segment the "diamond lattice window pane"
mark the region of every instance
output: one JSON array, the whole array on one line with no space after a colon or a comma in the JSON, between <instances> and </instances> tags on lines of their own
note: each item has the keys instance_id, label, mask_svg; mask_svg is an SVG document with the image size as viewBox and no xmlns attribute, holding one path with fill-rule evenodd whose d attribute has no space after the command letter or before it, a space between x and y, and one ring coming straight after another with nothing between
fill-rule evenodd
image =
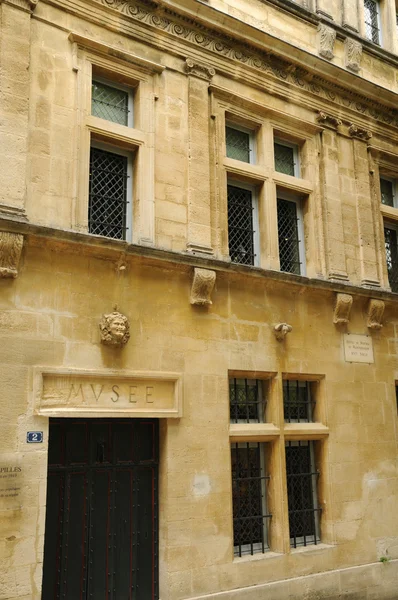
<instances>
[{"instance_id":1,"label":"diamond lattice window pane","mask_svg":"<svg viewBox=\"0 0 398 600\"><path fill-rule=\"evenodd\" d=\"M388 275L390 285L392 292L398 293L398 249L397 230L389 228L384 228L386 260Z\"/></svg>"},{"instance_id":2,"label":"diamond lattice window pane","mask_svg":"<svg viewBox=\"0 0 398 600\"><path fill-rule=\"evenodd\" d=\"M249 163L250 161L250 135L247 133L230 127L226 127L226 148L227 156L231 158Z\"/></svg>"},{"instance_id":3,"label":"diamond lattice window pane","mask_svg":"<svg viewBox=\"0 0 398 600\"><path fill-rule=\"evenodd\" d=\"M393 207L394 205L394 200L393 183L390 181L384 179L380 179L381 199L382 204L387 205Z\"/></svg>"},{"instance_id":4,"label":"diamond lattice window pane","mask_svg":"<svg viewBox=\"0 0 398 600\"><path fill-rule=\"evenodd\" d=\"M230 185L228 185L228 223L229 253L232 262L253 265L255 256L254 251L253 207L252 191Z\"/></svg>"},{"instance_id":5,"label":"diamond lattice window pane","mask_svg":"<svg viewBox=\"0 0 398 600\"><path fill-rule=\"evenodd\" d=\"M314 505L314 494L315 490L314 479L317 475L313 468L311 457L311 442L302 442L296 443L288 442L286 446L286 465L289 519L289 525L291 542L294 547L301 544L305 545L317 543L318 540L316 531L317 513L317 509Z\"/></svg>"},{"instance_id":6,"label":"diamond lattice window pane","mask_svg":"<svg viewBox=\"0 0 398 600\"><path fill-rule=\"evenodd\" d=\"M365 34L368 39L377 44L381 43L380 42L379 19L378 18L378 3L373 0L364 0L365 29Z\"/></svg>"},{"instance_id":7,"label":"diamond lattice window pane","mask_svg":"<svg viewBox=\"0 0 398 600\"><path fill-rule=\"evenodd\" d=\"M281 271L300 274L301 270L301 266L299 248L298 224L297 213L297 207L295 202L278 199L277 211L278 217L278 231L279 249L280 267Z\"/></svg>"},{"instance_id":8,"label":"diamond lattice window pane","mask_svg":"<svg viewBox=\"0 0 398 600\"><path fill-rule=\"evenodd\" d=\"M295 176L295 163L294 148L286 146L281 144L275 143L274 146L275 170L285 174Z\"/></svg>"},{"instance_id":9,"label":"diamond lattice window pane","mask_svg":"<svg viewBox=\"0 0 398 600\"><path fill-rule=\"evenodd\" d=\"M89 232L95 234L117 239L125 239L126 227L126 221L128 166L128 158L120 155L111 153L97 148L91 148L90 159L89 204L89 213L88 217L89 227Z\"/></svg>"},{"instance_id":10,"label":"diamond lattice window pane","mask_svg":"<svg viewBox=\"0 0 398 600\"><path fill-rule=\"evenodd\" d=\"M99 82L93 81L92 86L92 115L123 125L128 125L128 92L110 86Z\"/></svg>"}]
</instances>

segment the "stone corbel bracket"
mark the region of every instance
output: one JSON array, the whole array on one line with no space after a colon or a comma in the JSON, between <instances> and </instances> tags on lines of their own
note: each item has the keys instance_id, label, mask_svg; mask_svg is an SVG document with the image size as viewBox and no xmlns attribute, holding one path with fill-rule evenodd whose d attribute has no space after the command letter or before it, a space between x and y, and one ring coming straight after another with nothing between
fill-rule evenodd
<instances>
[{"instance_id":1,"label":"stone corbel bracket","mask_svg":"<svg viewBox=\"0 0 398 600\"><path fill-rule=\"evenodd\" d=\"M203 306L212 305L211 295L216 281L216 271L200 268L194 268L194 273L191 291L190 303L193 305Z\"/></svg>"},{"instance_id":2,"label":"stone corbel bracket","mask_svg":"<svg viewBox=\"0 0 398 600\"><path fill-rule=\"evenodd\" d=\"M318 111L318 114L316 118L318 122L322 125L328 126L337 129L338 126L342 124L342 122L340 119L333 116L327 114L322 111Z\"/></svg>"},{"instance_id":3,"label":"stone corbel bracket","mask_svg":"<svg viewBox=\"0 0 398 600\"><path fill-rule=\"evenodd\" d=\"M353 137L357 138L361 140L367 141L372 138L372 133L368 130L363 129L352 123L349 127L348 131L350 136Z\"/></svg>"},{"instance_id":4,"label":"stone corbel bracket","mask_svg":"<svg viewBox=\"0 0 398 600\"><path fill-rule=\"evenodd\" d=\"M216 73L214 68L204 64L196 62L188 57L185 63L185 70L188 74L205 80L210 81Z\"/></svg>"},{"instance_id":5,"label":"stone corbel bracket","mask_svg":"<svg viewBox=\"0 0 398 600\"><path fill-rule=\"evenodd\" d=\"M24 240L23 235L9 232L0 232L0 278L16 278L18 275L18 269Z\"/></svg>"},{"instance_id":6,"label":"stone corbel bracket","mask_svg":"<svg viewBox=\"0 0 398 600\"><path fill-rule=\"evenodd\" d=\"M382 321L385 308L385 304L383 300L371 299L368 306L367 321L367 327L372 330L380 330L383 326Z\"/></svg>"},{"instance_id":7,"label":"stone corbel bracket","mask_svg":"<svg viewBox=\"0 0 398 600\"><path fill-rule=\"evenodd\" d=\"M349 324L350 314L353 302L353 298L351 295L342 293L337 293L336 299L336 303L334 311L333 323L337 325L345 325Z\"/></svg>"},{"instance_id":8,"label":"stone corbel bracket","mask_svg":"<svg viewBox=\"0 0 398 600\"><path fill-rule=\"evenodd\" d=\"M358 41L350 38L346 38L345 43L345 59L346 67L352 71L357 73L360 69L361 62L362 56L362 44Z\"/></svg>"},{"instance_id":9,"label":"stone corbel bracket","mask_svg":"<svg viewBox=\"0 0 398 600\"><path fill-rule=\"evenodd\" d=\"M286 323L279 323L274 326L274 332L275 336L278 341L284 341L286 337L286 335L292 331L292 326Z\"/></svg>"},{"instance_id":10,"label":"stone corbel bracket","mask_svg":"<svg viewBox=\"0 0 398 600\"><path fill-rule=\"evenodd\" d=\"M330 60L334 58L334 46L336 38L336 30L328 26L321 22L318 27L319 39L319 55L326 59Z\"/></svg>"}]
</instances>

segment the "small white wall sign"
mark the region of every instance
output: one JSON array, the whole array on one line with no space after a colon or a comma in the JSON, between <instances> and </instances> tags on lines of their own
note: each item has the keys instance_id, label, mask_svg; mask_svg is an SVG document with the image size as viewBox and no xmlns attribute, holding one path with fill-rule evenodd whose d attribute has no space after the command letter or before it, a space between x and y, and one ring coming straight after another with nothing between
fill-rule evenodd
<instances>
[{"instance_id":1,"label":"small white wall sign","mask_svg":"<svg viewBox=\"0 0 398 600\"><path fill-rule=\"evenodd\" d=\"M367 335L351 334L344 334L344 346L345 360L346 362L367 363L374 363L373 342L372 337Z\"/></svg>"}]
</instances>

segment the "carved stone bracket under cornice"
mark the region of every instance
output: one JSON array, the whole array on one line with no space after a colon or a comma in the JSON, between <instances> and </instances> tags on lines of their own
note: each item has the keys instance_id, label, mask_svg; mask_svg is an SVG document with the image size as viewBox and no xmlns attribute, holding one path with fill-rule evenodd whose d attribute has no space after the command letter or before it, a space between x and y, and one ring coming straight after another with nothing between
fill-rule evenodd
<instances>
[{"instance_id":1,"label":"carved stone bracket under cornice","mask_svg":"<svg viewBox=\"0 0 398 600\"><path fill-rule=\"evenodd\" d=\"M278 341L283 341L287 337L285 336L293 330L292 326L286 323L279 323L274 326L274 332L275 336Z\"/></svg>"},{"instance_id":2,"label":"carved stone bracket under cornice","mask_svg":"<svg viewBox=\"0 0 398 600\"><path fill-rule=\"evenodd\" d=\"M216 280L216 271L200 268L194 268L194 273L191 291L190 303L194 305L204 306L212 304L211 296Z\"/></svg>"},{"instance_id":3,"label":"carved stone bracket under cornice","mask_svg":"<svg viewBox=\"0 0 398 600\"><path fill-rule=\"evenodd\" d=\"M334 324L339 325L347 325L349 322L350 314L353 302L353 298L351 295L342 293L337 293L333 320Z\"/></svg>"},{"instance_id":4,"label":"carved stone bracket under cornice","mask_svg":"<svg viewBox=\"0 0 398 600\"><path fill-rule=\"evenodd\" d=\"M361 140L366 141L372 138L372 133L368 130L361 128L354 124L350 124L348 131L350 136Z\"/></svg>"},{"instance_id":5,"label":"carved stone bracket under cornice","mask_svg":"<svg viewBox=\"0 0 398 600\"><path fill-rule=\"evenodd\" d=\"M36 8L37 5L39 0L0 0L0 5L3 1L4 2L8 4L13 5L18 8L25 10L32 11Z\"/></svg>"},{"instance_id":6,"label":"carved stone bracket under cornice","mask_svg":"<svg viewBox=\"0 0 398 600\"><path fill-rule=\"evenodd\" d=\"M260 76L266 74L283 82L314 95L330 104L332 102L347 109L351 109L365 117L370 117L388 125L398 126L398 111L366 96L352 89L347 89L342 85L328 81L321 76L310 72L304 69L297 69L293 63L269 50L263 52L217 31L205 27L186 17L182 18L159 6L140 3L136 0L95 0L108 8L116 10L137 22L145 23L157 30L181 40L186 45L193 45L212 53L220 59L229 59L242 65L246 68L256 70Z\"/></svg>"},{"instance_id":7,"label":"carved stone bracket under cornice","mask_svg":"<svg viewBox=\"0 0 398 600\"><path fill-rule=\"evenodd\" d=\"M379 330L383 327L382 320L384 312L385 306L384 301L376 299L371 299L368 304L367 325L368 328L374 330Z\"/></svg>"},{"instance_id":8,"label":"carved stone bracket under cornice","mask_svg":"<svg viewBox=\"0 0 398 600\"><path fill-rule=\"evenodd\" d=\"M0 278L16 278L18 275L18 271L19 263L23 246L23 235L15 233L5 232L0 232Z\"/></svg>"},{"instance_id":9,"label":"carved stone bracket under cornice","mask_svg":"<svg viewBox=\"0 0 398 600\"><path fill-rule=\"evenodd\" d=\"M205 80L210 81L216 73L215 69L207 65L193 61L194 60L187 58L185 64L185 69L188 74Z\"/></svg>"},{"instance_id":10,"label":"carved stone bracket under cornice","mask_svg":"<svg viewBox=\"0 0 398 600\"><path fill-rule=\"evenodd\" d=\"M345 43L345 59L346 67L352 71L357 73L360 69L362 56L362 44L358 41L351 38L346 38Z\"/></svg>"},{"instance_id":11,"label":"carved stone bracket under cornice","mask_svg":"<svg viewBox=\"0 0 398 600\"><path fill-rule=\"evenodd\" d=\"M319 47L318 51L320 56L329 60L334 59L334 46L336 38L336 30L328 26L321 22L318 27L319 43Z\"/></svg>"},{"instance_id":12,"label":"carved stone bracket under cornice","mask_svg":"<svg viewBox=\"0 0 398 600\"><path fill-rule=\"evenodd\" d=\"M316 118L318 122L322 125L326 126L331 127L336 130L338 126L342 124L342 121L338 118L327 114L321 111L318 111L318 114Z\"/></svg>"}]
</instances>

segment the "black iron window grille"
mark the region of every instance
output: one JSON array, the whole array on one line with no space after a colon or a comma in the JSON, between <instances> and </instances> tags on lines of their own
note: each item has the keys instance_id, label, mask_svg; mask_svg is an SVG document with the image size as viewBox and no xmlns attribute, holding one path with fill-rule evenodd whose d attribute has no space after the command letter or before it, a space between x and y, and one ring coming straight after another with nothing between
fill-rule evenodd
<instances>
[{"instance_id":1,"label":"black iron window grille","mask_svg":"<svg viewBox=\"0 0 398 600\"><path fill-rule=\"evenodd\" d=\"M278 199L277 204L278 226L279 255L280 261L280 270L286 272L297 274L301 274L300 245L297 209L297 203L293 201Z\"/></svg>"},{"instance_id":2,"label":"black iron window grille","mask_svg":"<svg viewBox=\"0 0 398 600\"><path fill-rule=\"evenodd\" d=\"M92 84L92 115L123 125L128 125L129 107L129 94L127 91L117 88L115 88L101 82L93 81Z\"/></svg>"},{"instance_id":3,"label":"black iron window grille","mask_svg":"<svg viewBox=\"0 0 398 600\"><path fill-rule=\"evenodd\" d=\"M250 265L253 265L255 260L254 237L255 233L254 228L254 218L253 213L254 209L253 202L253 191L231 185L228 185L228 225L229 253L232 262Z\"/></svg>"},{"instance_id":4,"label":"black iron window grille","mask_svg":"<svg viewBox=\"0 0 398 600\"><path fill-rule=\"evenodd\" d=\"M261 443L236 443L231 445L232 483L233 499L234 556L241 556L245 554L263 553L269 549L268 540L268 525L271 515L266 512L266 489L269 476L265 476L265 444Z\"/></svg>"},{"instance_id":5,"label":"black iron window grille","mask_svg":"<svg viewBox=\"0 0 398 600\"><path fill-rule=\"evenodd\" d=\"M380 38L379 15L379 3L374 0L364 0L365 29L365 34L367 38L376 44L380 45Z\"/></svg>"},{"instance_id":6,"label":"black iron window grille","mask_svg":"<svg viewBox=\"0 0 398 600\"><path fill-rule=\"evenodd\" d=\"M284 419L287 422L313 422L313 410L315 403L313 400L311 392L311 383L307 381L293 380L283 380L283 387Z\"/></svg>"},{"instance_id":7,"label":"black iron window grille","mask_svg":"<svg viewBox=\"0 0 398 600\"><path fill-rule=\"evenodd\" d=\"M95 234L117 239L126 239L126 217L127 207L128 157L112 153L92 146L90 154L89 204L88 216L89 232Z\"/></svg>"},{"instance_id":8,"label":"black iron window grille","mask_svg":"<svg viewBox=\"0 0 398 600\"><path fill-rule=\"evenodd\" d=\"M295 156L295 151L293 147L284 145L276 142L274 144L274 148L275 170L288 175L295 176L296 165Z\"/></svg>"},{"instance_id":9,"label":"black iron window grille","mask_svg":"<svg viewBox=\"0 0 398 600\"><path fill-rule=\"evenodd\" d=\"M393 182L386 179L381 178L380 181L381 199L381 203L388 206L394 207L394 187Z\"/></svg>"},{"instance_id":10,"label":"black iron window grille","mask_svg":"<svg viewBox=\"0 0 398 600\"><path fill-rule=\"evenodd\" d=\"M308 441L286 442L286 464L289 520L290 539L292 547L312 545L320 542L319 523L319 517L321 510L318 506L317 493L317 481L320 473L315 469L314 451L313 442Z\"/></svg>"},{"instance_id":11,"label":"black iron window grille","mask_svg":"<svg viewBox=\"0 0 398 600\"><path fill-rule=\"evenodd\" d=\"M251 162L251 141L249 133L226 125L226 151L227 157L249 163Z\"/></svg>"},{"instance_id":12,"label":"black iron window grille","mask_svg":"<svg viewBox=\"0 0 398 600\"><path fill-rule=\"evenodd\" d=\"M385 227L384 229L385 245L386 259L388 275L390 285L392 292L398 293L398 249L397 230L392 228Z\"/></svg>"},{"instance_id":13,"label":"black iron window grille","mask_svg":"<svg viewBox=\"0 0 398 600\"><path fill-rule=\"evenodd\" d=\"M232 423L247 423L264 422L265 400L262 380L252 379L231 378L229 382L230 406L230 419Z\"/></svg>"}]
</instances>

